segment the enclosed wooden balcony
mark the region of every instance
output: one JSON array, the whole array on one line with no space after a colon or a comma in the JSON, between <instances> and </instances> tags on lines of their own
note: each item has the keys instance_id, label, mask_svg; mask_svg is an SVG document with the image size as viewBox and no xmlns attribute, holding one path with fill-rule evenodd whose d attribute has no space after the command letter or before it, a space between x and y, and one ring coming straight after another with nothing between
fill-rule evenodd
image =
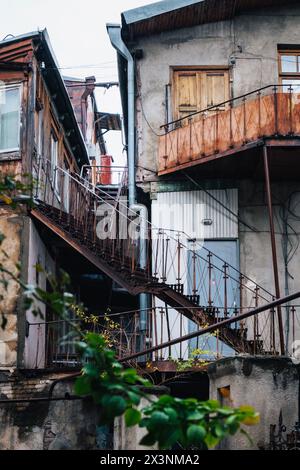
<instances>
[{"instance_id":1,"label":"enclosed wooden balcony","mask_svg":"<svg viewBox=\"0 0 300 470\"><path fill-rule=\"evenodd\" d=\"M251 172L260 159L259 146L265 144L274 147L274 160L277 171L281 175L283 166L293 166L298 161L299 171L293 174L300 174L300 158L299 154L300 138L300 91L296 93L296 88L291 85L271 85L263 88L177 120L162 126L163 134L159 139L159 175L163 175L197 166L199 171L205 176L236 176L240 176L242 172L247 176L251 176ZM295 150L287 154L282 150L288 147ZM287 159L282 161L283 154Z\"/></svg>"}]
</instances>

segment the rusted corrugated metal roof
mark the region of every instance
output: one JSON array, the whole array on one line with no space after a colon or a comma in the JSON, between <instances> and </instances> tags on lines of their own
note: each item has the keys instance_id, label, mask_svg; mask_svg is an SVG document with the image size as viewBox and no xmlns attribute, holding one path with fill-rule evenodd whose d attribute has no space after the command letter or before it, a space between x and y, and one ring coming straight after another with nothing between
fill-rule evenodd
<instances>
[{"instance_id":1,"label":"rusted corrugated metal roof","mask_svg":"<svg viewBox=\"0 0 300 470\"><path fill-rule=\"evenodd\" d=\"M138 37L159 33L166 31L207 23L227 20L242 12L257 8L261 8L284 5L282 0L165 0L124 12L122 15L122 30L124 36L131 40ZM289 0L288 3L293 4L300 3L300 0Z\"/></svg>"}]
</instances>

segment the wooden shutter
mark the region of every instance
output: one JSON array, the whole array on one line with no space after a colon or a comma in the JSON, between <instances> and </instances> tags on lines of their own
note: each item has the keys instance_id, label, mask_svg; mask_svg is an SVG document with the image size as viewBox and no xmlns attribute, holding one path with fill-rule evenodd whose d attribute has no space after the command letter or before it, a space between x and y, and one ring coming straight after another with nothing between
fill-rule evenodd
<instances>
[{"instance_id":1,"label":"wooden shutter","mask_svg":"<svg viewBox=\"0 0 300 470\"><path fill-rule=\"evenodd\" d=\"M228 72L208 72L203 75L204 87L204 91L202 95L204 108L220 104L228 100L229 99Z\"/></svg>"},{"instance_id":2,"label":"wooden shutter","mask_svg":"<svg viewBox=\"0 0 300 470\"><path fill-rule=\"evenodd\" d=\"M198 106L199 92L197 80L197 72L175 72L175 97L174 95L175 114L176 118L181 118L198 110Z\"/></svg>"},{"instance_id":3,"label":"wooden shutter","mask_svg":"<svg viewBox=\"0 0 300 470\"><path fill-rule=\"evenodd\" d=\"M174 82L173 99L174 119L179 119L192 113L203 110L211 106L221 104L229 99L229 75L227 71L210 70L182 70L174 72ZM219 108L225 110L225 106Z\"/></svg>"}]
</instances>

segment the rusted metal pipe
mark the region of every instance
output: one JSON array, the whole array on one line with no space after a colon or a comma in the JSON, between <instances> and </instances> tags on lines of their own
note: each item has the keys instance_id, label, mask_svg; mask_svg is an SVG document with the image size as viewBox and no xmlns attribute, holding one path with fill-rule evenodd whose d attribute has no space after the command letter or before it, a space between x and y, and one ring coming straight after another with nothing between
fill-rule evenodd
<instances>
[{"instance_id":1,"label":"rusted metal pipe","mask_svg":"<svg viewBox=\"0 0 300 470\"><path fill-rule=\"evenodd\" d=\"M265 180L267 201L269 217L270 232L271 238L272 255L275 289L276 298L279 299L280 297L280 293L279 276L277 254L274 221L273 215L272 198L270 182L270 178L267 146L265 145L263 148L264 170L265 174ZM284 355L285 353L285 347L283 327L282 314L281 308L278 304L277 311L279 332L280 346L281 354Z\"/></svg>"}]
</instances>

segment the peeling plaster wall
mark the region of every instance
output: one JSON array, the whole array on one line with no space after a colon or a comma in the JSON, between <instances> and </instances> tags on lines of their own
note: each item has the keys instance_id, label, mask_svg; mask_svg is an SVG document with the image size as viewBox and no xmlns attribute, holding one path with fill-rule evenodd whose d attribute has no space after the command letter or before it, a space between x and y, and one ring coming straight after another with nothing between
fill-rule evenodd
<instances>
[{"instance_id":1,"label":"peeling plaster wall","mask_svg":"<svg viewBox=\"0 0 300 470\"><path fill-rule=\"evenodd\" d=\"M154 450L158 448L156 446L150 447L146 447L139 444L143 437L146 435L147 431L143 428L142 429L136 426L129 428L126 427L124 418L120 417L115 420L114 427L114 450L120 451L121 450ZM139 408L141 409L146 407L150 403L146 400L142 398ZM151 399L155 398L154 396L150 396Z\"/></svg>"},{"instance_id":2,"label":"peeling plaster wall","mask_svg":"<svg viewBox=\"0 0 300 470\"><path fill-rule=\"evenodd\" d=\"M266 204L266 199L264 183L245 180L239 183L239 217L257 231L252 230L240 223L239 228L240 254L240 270L247 275L259 285L269 290L272 294L275 292L272 262L272 256L269 227L268 210ZM300 249L299 245L300 227L300 184L289 182L272 183L274 220L276 237L276 244L279 272L279 276L281 296L290 294L299 291L299 285L300 269L299 265ZM297 307L294 326L291 312L287 313L286 309L282 307L282 313L287 343L291 351L291 343L300 339L299 309ZM289 226L287 228L288 238L285 237L284 208L285 208ZM285 269L285 254L286 250L289 256L288 273ZM289 305L299 305L300 301L297 299ZM285 241L289 242L285 249ZM253 284L249 283L249 287L253 288ZM294 328L295 338L292 337ZM291 212L287 212L288 206Z\"/></svg>"},{"instance_id":3,"label":"peeling plaster wall","mask_svg":"<svg viewBox=\"0 0 300 470\"><path fill-rule=\"evenodd\" d=\"M0 367L12 367L16 365L17 357L17 343L18 339L17 328L18 301L20 293L20 288L18 283L5 276L8 283L7 287L0 283L0 310L2 314L0 318L1 323L4 317L7 321L5 329L0 328ZM18 274L18 270L16 266L20 261L21 249L21 244L22 218L13 213L12 210L0 209L0 232L5 238L1 245L0 252L0 262L3 263L4 268L16 275Z\"/></svg>"},{"instance_id":4,"label":"peeling plaster wall","mask_svg":"<svg viewBox=\"0 0 300 470\"><path fill-rule=\"evenodd\" d=\"M0 283L0 295L4 295L0 302L0 307L7 322L5 329L0 328L0 368L11 368L20 365L27 368L43 368L45 364L44 350L45 340L45 327L31 326L30 337L26 337L26 320L31 323L46 321L36 317L30 311L26 313L26 319L22 307L21 290L17 282L9 279L7 289ZM0 231L5 237L0 250L0 261L4 264L5 268L14 274L18 274L16 264L21 264L21 277L24 282L36 286L36 274L35 265L39 263L46 272L54 274L55 270L54 261L40 237L35 225L29 217L15 214L12 210L0 209ZM46 273L39 273L39 287L46 290ZM45 305L39 305L41 311L45 314ZM20 346L24 344L25 350Z\"/></svg>"},{"instance_id":5,"label":"peeling plaster wall","mask_svg":"<svg viewBox=\"0 0 300 470\"><path fill-rule=\"evenodd\" d=\"M89 400L77 400L75 401L59 401L19 404L0 404L0 450L93 450L101 448L103 441L103 428L100 428L100 414L96 406ZM5 376L1 373L0 378L0 399L43 397L48 396L49 388L54 379L59 378L59 374L47 374L29 377L15 376ZM53 396L61 397L67 392L72 394L72 383L61 382L56 385Z\"/></svg>"},{"instance_id":6,"label":"peeling plaster wall","mask_svg":"<svg viewBox=\"0 0 300 470\"><path fill-rule=\"evenodd\" d=\"M270 424L278 425L279 415L282 410L283 422L289 431L299 419L299 371L289 358L260 357L238 357L221 360L210 366L208 370L210 382L210 399L221 399L217 389L230 386L231 406L252 405L259 412L261 417L260 424L252 427L245 427L253 441L253 446L245 436L240 433L223 441L220 448L230 450L237 450L256 449L266 446L270 439Z\"/></svg>"}]
</instances>

